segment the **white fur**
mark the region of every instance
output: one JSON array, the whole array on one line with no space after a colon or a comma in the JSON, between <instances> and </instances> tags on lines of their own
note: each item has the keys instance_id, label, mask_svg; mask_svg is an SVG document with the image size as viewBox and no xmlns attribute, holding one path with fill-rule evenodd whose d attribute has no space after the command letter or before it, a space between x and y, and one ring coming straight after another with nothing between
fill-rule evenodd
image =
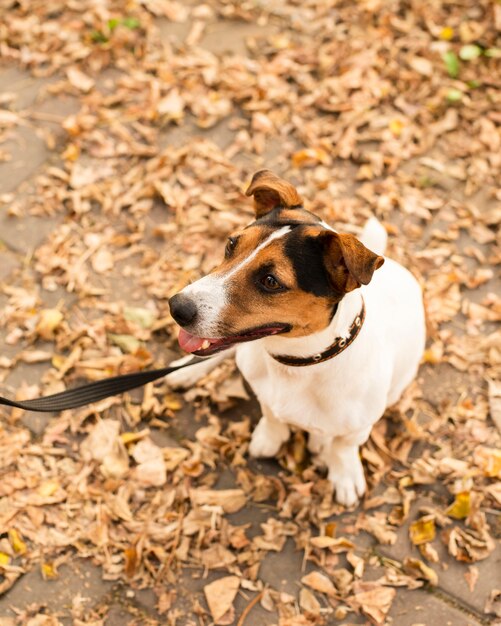
<instances>
[{"instance_id":1,"label":"white fur","mask_svg":"<svg viewBox=\"0 0 501 626\"><path fill-rule=\"evenodd\" d=\"M365 478L359 456L359 446L366 441L374 424L383 414L386 408L396 402L416 375L425 344L425 320L420 286L410 272L391 259L386 259L384 265L376 271L369 285L355 290L344 297L329 327L317 333L301 338L288 338L277 335L237 346L236 359L238 367L253 389L262 407L263 415L252 436L249 451L254 456L274 456L289 434L289 425L309 431L309 447L328 468L328 476L335 488L337 501L347 506L353 506L365 491ZM310 356L327 348L337 336L347 336L349 327L359 312L364 296L367 318L356 340L342 353L326 362L304 367L284 366L272 358L271 354ZM387 234L377 220L369 220L360 238L366 246L383 254Z\"/></svg>"}]
</instances>

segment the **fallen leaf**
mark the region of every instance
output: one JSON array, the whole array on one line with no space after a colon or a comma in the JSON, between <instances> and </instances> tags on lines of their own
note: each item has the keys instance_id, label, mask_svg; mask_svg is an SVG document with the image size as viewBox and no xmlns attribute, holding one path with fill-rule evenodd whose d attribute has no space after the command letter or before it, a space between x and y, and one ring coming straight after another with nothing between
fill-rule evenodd
<instances>
[{"instance_id":1,"label":"fallen leaf","mask_svg":"<svg viewBox=\"0 0 501 626\"><path fill-rule=\"evenodd\" d=\"M50 340L54 338L54 332L59 326L63 319L63 315L61 311L57 309L45 309L39 312L39 320L35 328L35 330L40 337L45 340Z\"/></svg>"},{"instance_id":2,"label":"fallen leaf","mask_svg":"<svg viewBox=\"0 0 501 626\"><path fill-rule=\"evenodd\" d=\"M425 580L434 586L438 585L438 575L433 569L418 559L408 557L403 560L403 571L416 578Z\"/></svg>"},{"instance_id":3,"label":"fallen leaf","mask_svg":"<svg viewBox=\"0 0 501 626\"><path fill-rule=\"evenodd\" d=\"M465 519L470 513L470 492L461 492L456 494L454 502L446 509L446 514L450 517L457 519Z\"/></svg>"},{"instance_id":4,"label":"fallen leaf","mask_svg":"<svg viewBox=\"0 0 501 626\"><path fill-rule=\"evenodd\" d=\"M409 528L409 533L410 539L413 544L418 546L434 540L436 533L434 516L425 516L412 523Z\"/></svg>"},{"instance_id":5,"label":"fallen leaf","mask_svg":"<svg viewBox=\"0 0 501 626\"><path fill-rule=\"evenodd\" d=\"M390 609L396 593L395 589L368 582L357 582L355 589L356 593L346 598L346 602L350 607L356 611L360 611L372 620L375 625L384 625L386 616Z\"/></svg>"},{"instance_id":6,"label":"fallen leaf","mask_svg":"<svg viewBox=\"0 0 501 626\"><path fill-rule=\"evenodd\" d=\"M71 84L75 87L81 91L86 93L90 91L94 85L94 80L87 75L76 67L69 67L66 71L67 76Z\"/></svg>"},{"instance_id":7,"label":"fallen leaf","mask_svg":"<svg viewBox=\"0 0 501 626\"><path fill-rule=\"evenodd\" d=\"M212 490L200 488L190 490L190 499L193 506L201 506L205 505L214 506L219 506L223 509L225 513L235 513L245 506L247 499L242 489Z\"/></svg>"},{"instance_id":8,"label":"fallen leaf","mask_svg":"<svg viewBox=\"0 0 501 626\"><path fill-rule=\"evenodd\" d=\"M469 566L468 571L464 573L464 577L468 585L470 592L473 593L477 582L479 577L479 569L475 566Z\"/></svg>"},{"instance_id":9,"label":"fallen leaf","mask_svg":"<svg viewBox=\"0 0 501 626\"><path fill-rule=\"evenodd\" d=\"M311 588L316 591L318 591L330 596L336 596L336 590L333 584L324 574L314 571L306 575L301 578L301 583Z\"/></svg>"},{"instance_id":10,"label":"fallen leaf","mask_svg":"<svg viewBox=\"0 0 501 626\"><path fill-rule=\"evenodd\" d=\"M240 579L236 576L228 576L219 579L205 586L204 587L204 592L210 612L215 624L225 624L232 623L223 619L227 613L229 613L233 607L233 602L240 586Z\"/></svg>"}]
</instances>

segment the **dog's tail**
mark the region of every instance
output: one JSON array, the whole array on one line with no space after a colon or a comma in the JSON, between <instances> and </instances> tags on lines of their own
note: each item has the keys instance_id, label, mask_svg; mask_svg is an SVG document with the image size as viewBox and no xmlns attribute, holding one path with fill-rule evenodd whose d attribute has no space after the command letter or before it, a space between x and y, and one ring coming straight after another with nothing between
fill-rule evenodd
<instances>
[{"instance_id":1,"label":"dog's tail","mask_svg":"<svg viewBox=\"0 0 501 626\"><path fill-rule=\"evenodd\" d=\"M375 217L371 217L367 221L363 228L362 232L360 236L360 240L365 246L378 255L384 255L387 243L387 233L383 225Z\"/></svg>"}]
</instances>

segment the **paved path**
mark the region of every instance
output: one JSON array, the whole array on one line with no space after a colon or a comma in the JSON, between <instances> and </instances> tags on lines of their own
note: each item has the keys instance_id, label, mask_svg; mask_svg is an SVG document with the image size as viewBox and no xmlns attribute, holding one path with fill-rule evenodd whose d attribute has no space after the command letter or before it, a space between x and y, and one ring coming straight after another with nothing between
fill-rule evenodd
<instances>
[{"instance_id":1,"label":"paved path","mask_svg":"<svg viewBox=\"0 0 501 626\"><path fill-rule=\"evenodd\" d=\"M77 99L62 95L51 95L47 90L50 80L31 77L28 73L16 68L0 67L0 93L12 93L11 111L23 112L22 122L8 129L9 139L0 146L11 159L0 164L0 282L7 284L14 282L31 266L33 253L65 216L39 218L27 214L16 216L20 197L34 189L36 177L46 168L58 163L58 156L66 139L58 121L79 109ZM165 623L155 608L156 597L151 589L139 590L103 580L100 569L87 560L78 559L62 567L56 580L44 581L38 569L27 573L0 600L0 626L14 625L16 614L35 602L56 613L63 624L82 624L78 620L78 601L86 608L94 607L107 626ZM470 591L464 577L467 568L453 559L437 544L440 551L440 573L438 589L400 590L389 614L389 621L396 626L471 626L490 623L483 612L487 595L501 577L501 553L499 549L487 560L477 563L479 579L474 592ZM290 541L282 552L265 558L260 577L273 588L296 595L298 590L296 581L302 577L302 556ZM407 555L417 555L416 548L409 543L407 524L398 529L398 541L391 547L378 545L367 535L365 540L368 559L376 579L385 557L402 561ZM223 46L241 46L245 37L253 34L253 27L247 25L234 29L229 39L224 25L215 25L205 36L205 47L216 52ZM204 605L202 589L207 582L198 572L185 571L178 583L178 603L189 605L195 593ZM438 375L429 376L426 381L428 394L443 399L454 395L457 377L451 369L443 368ZM13 389L24 380L34 382L45 370L44 365L20 365L3 381ZM249 506L234 516L235 523L250 523L253 533L267 514L266 507ZM256 605L245 621L246 626L257 626L276 623L277 616ZM37 439L50 418L37 415L25 415L21 419ZM165 143L179 144L194 131L187 123L183 128L167 131L162 138ZM217 129L203 133L222 145L228 145L235 133L222 124ZM61 291L51 292L42 290L40 296L47 307L61 298L71 300L71 295ZM183 30L163 21L162 26L166 37L184 37ZM350 614L349 618L329 621L338 624L364 624L366 620ZM272 167L280 158L279 152L270 148L267 164ZM236 602L237 614L241 614L248 601L242 595ZM3 344L3 355L16 354L16 348ZM186 626L197 623L180 621L179 625ZM0 307L6 299L0 294ZM349 514L344 521L349 526ZM413 508L423 503L415 502Z\"/></svg>"}]
</instances>

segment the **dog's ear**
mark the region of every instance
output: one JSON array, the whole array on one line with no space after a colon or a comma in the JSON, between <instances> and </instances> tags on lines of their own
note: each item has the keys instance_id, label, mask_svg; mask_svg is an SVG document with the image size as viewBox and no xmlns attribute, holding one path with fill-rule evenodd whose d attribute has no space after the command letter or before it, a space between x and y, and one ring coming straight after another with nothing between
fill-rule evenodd
<instances>
[{"instance_id":1,"label":"dog's ear","mask_svg":"<svg viewBox=\"0 0 501 626\"><path fill-rule=\"evenodd\" d=\"M383 265L385 259L366 248L354 235L329 232L321 236L324 252L324 263L332 284L337 292L344 294L370 282L375 271Z\"/></svg>"},{"instance_id":2,"label":"dog's ear","mask_svg":"<svg viewBox=\"0 0 501 626\"><path fill-rule=\"evenodd\" d=\"M289 208L303 205L302 199L293 185L275 175L269 170L260 170L254 174L249 187L246 192L247 196L254 196L254 200L256 216L258 218L262 217L278 206L288 207Z\"/></svg>"}]
</instances>

